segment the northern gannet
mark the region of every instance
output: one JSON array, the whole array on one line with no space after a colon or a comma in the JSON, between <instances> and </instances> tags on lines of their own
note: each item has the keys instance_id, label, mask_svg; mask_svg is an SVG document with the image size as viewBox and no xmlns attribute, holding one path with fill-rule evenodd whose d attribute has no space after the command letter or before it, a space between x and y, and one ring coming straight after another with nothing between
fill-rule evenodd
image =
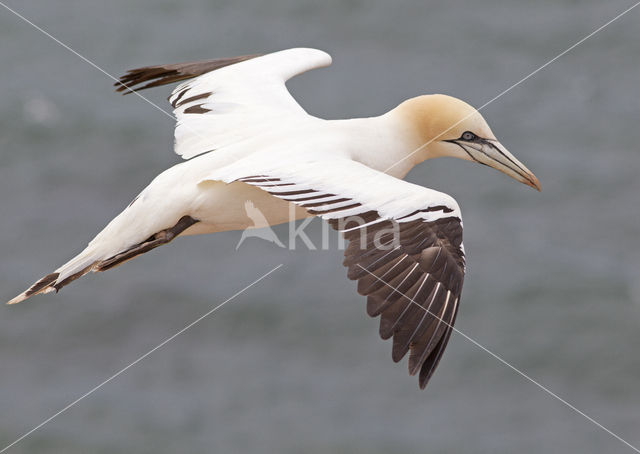
<instances>
[{"instance_id":1,"label":"northern gannet","mask_svg":"<svg viewBox=\"0 0 640 454\"><path fill-rule=\"evenodd\" d=\"M289 206L295 204L295 217L321 216L349 240L344 262L350 279L358 281L358 293L367 296L367 311L370 316L380 316L380 337L393 337L392 359L397 362L409 352L409 374L419 373L419 387L424 388L436 367L451 334L457 311L465 270L461 214L457 202L449 195L401 180L413 166L428 159L445 156L455 157L490 166L529 186L541 190L537 178L499 143L479 112L459 99L439 94L425 95L407 100L385 114L375 117L328 121L307 114L286 89L285 82L293 76L331 64L331 56L317 49L295 48L269 54L139 68L128 72L117 85L117 91L129 92L188 79L174 90L169 98L176 118L175 152L186 160L161 173L75 257L10 301L12 305L37 294L56 291L89 272L105 271L180 236L250 228L254 223L243 208L248 200L273 225L290 221Z\"/></svg>"}]
</instances>

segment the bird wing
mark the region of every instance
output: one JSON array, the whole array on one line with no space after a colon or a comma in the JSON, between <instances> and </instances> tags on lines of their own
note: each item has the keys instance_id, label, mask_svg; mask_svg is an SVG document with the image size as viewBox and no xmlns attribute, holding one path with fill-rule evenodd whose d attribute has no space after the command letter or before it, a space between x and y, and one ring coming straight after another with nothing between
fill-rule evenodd
<instances>
[{"instance_id":1,"label":"bird wing","mask_svg":"<svg viewBox=\"0 0 640 454\"><path fill-rule=\"evenodd\" d=\"M419 387L424 388L434 371L448 342L457 313L465 269L465 259L462 241L462 223L459 207L453 198L445 194L397 179L345 158L290 162L284 166L273 159L260 159L254 156L237 162L214 172L202 181L221 180L227 182L239 181L263 189L274 196L303 207L310 213L326 220L348 240L344 261L350 279L358 281L358 293L367 296L367 311L370 316L380 316L380 335L384 340L393 337L392 359L397 362L409 352L409 374L419 373Z\"/></svg>"},{"instance_id":2,"label":"bird wing","mask_svg":"<svg viewBox=\"0 0 640 454\"><path fill-rule=\"evenodd\" d=\"M317 49L295 48L264 55L251 55L224 59L145 67L131 70L116 83L117 91L130 92L192 78L176 87L169 98L177 121L175 132L175 152L186 159L202 154L270 130L277 124L283 124L283 117L306 115L305 111L288 92L285 82L292 77L312 69L331 65L331 57L326 53ZM143 86L135 87L145 82L149 82Z\"/></svg>"}]
</instances>

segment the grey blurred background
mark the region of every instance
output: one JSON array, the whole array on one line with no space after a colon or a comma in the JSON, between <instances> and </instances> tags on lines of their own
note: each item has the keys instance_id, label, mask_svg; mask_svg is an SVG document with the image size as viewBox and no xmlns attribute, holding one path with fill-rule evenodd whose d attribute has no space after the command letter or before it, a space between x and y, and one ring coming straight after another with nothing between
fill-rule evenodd
<instances>
[{"instance_id":1,"label":"grey blurred background","mask_svg":"<svg viewBox=\"0 0 640 454\"><path fill-rule=\"evenodd\" d=\"M111 271L85 278L59 293L0 310L0 449L276 265L284 267L9 450L16 453L208 452L309 453L536 453L540 452L627 453L630 449L456 333L436 374L423 393L402 364L391 363L391 344L378 339L377 322L365 314L365 302L345 276L341 251L284 250L258 239L249 239L235 252L240 231L182 239ZM482 111L503 143L539 176L544 191L540 194L492 170L457 160L431 161L411 171L408 179L454 195L463 209L469 270L457 327L633 444L639 444L640 318L640 186L639 7ZM309 112L327 118L377 115L411 96L426 93L449 93L479 106L632 4L626 1L395 1L236 0L232 1L10 0L6 3L115 76L136 66L273 51L296 46L318 47L333 54L334 66L298 77L288 85ZM172 152L173 121L138 98L115 95L111 79L0 7L0 288L6 301L74 255L157 174L180 160ZM143 93L166 109L167 87ZM315 220L309 235L318 242L321 224Z\"/></svg>"}]
</instances>

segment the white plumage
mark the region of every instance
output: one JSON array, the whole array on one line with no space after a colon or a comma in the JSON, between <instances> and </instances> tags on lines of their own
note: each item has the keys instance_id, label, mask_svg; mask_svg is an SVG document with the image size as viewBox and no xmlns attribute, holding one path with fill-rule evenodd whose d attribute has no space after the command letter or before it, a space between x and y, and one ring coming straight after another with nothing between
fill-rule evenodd
<instances>
[{"instance_id":1,"label":"white plumage","mask_svg":"<svg viewBox=\"0 0 640 454\"><path fill-rule=\"evenodd\" d=\"M151 80L141 89L190 78L175 89L169 99L176 115L175 152L187 160L160 174L74 258L9 302L16 303L34 295L57 290L90 271L104 271L181 235L209 233L254 227L257 212L261 214L260 222L270 226L290 220L290 204L295 205L294 218L318 215L342 232L350 242L344 256L349 278L358 280L358 291L367 297L367 313L380 317L380 333L383 338L393 337L393 359L397 361L409 351L409 372L420 373L420 386L424 388L437 364L449 338L457 310L465 268L460 209L454 199L445 194L400 180L414 165L433 157L452 156L489 165L528 185L540 189L536 177L499 144L483 117L469 105L450 96L432 95L416 97L377 117L343 120L325 120L308 115L286 90L285 82L294 75L331 64L331 56L316 49L290 49L272 54L141 68L123 75L121 91Z\"/></svg>"},{"instance_id":2,"label":"white plumage","mask_svg":"<svg viewBox=\"0 0 640 454\"><path fill-rule=\"evenodd\" d=\"M175 152L184 158L188 159L210 150L218 149L276 129L282 129L282 125L307 117L306 113L289 93L285 85L286 81L292 77L312 69L331 65L331 57L323 51L312 49L290 49L234 64L203 75L180 85L172 92L169 101L174 107L177 124L175 131ZM184 112L196 105L200 105L209 112L197 115ZM209 94L205 98L195 99L204 94ZM288 131L294 130L293 125L289 124Z\"/></svg>"}]
</instances>

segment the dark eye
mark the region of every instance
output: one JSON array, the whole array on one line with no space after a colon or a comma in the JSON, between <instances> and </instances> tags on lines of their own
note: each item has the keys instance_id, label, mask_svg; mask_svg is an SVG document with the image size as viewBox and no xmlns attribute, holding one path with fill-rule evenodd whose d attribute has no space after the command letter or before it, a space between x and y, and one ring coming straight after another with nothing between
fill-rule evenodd
<instances>
[{"instance_id":1,"label":"dark eye","mask_svg":"<svg viewBox=\"0 0 640 454\"><path fill-rule=\"evenodd\" d=\"M477 137L476 135L469 131L467 131L462 134L461 139L465 141L472 141L476 139Z\"/></svg>"}]
</instances>

